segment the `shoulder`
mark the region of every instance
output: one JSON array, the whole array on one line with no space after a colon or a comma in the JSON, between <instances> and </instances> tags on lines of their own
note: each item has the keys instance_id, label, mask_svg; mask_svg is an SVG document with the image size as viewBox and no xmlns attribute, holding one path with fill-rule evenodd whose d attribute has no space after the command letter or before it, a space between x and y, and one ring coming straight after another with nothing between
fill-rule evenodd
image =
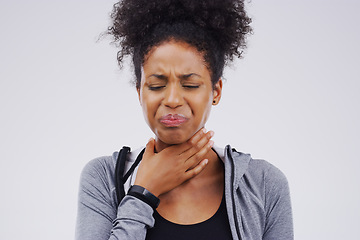
<instances>
[{"instance_id":1,"label":"shoulder","mask_svg":"<svg viewBox=\"0 0 360 240\"><path fill-rule=\"evenodd\" d=\"M274 206L278 204L282 205L281 209L282 208L291 208L290 199L290 193L288 181L284 173L278 168L272 164L264 160L258 159L251 159L247 170L240 182L240 185L248 191L252 193L254 197L261 201L265 211L269 213ZM291 213L291 210L287 211Z\"/></svg>"},{"instance_id":2,"label":"shoulder","mask_svg":"<svg viewBox=\"0 0 360 240\"><path fill-rule=\"evenodd\" d=\"M83 169L81 175L80 184L83 185L102 186L110 189L115 187L115 169L119 152L115 152L109 156L104 156L93 159L86 164ZM124 172L126 172L131 166L135 160L138 154L142 150L140 148L133 151L129 152L126 159Z\"/></svg>"},{"instance_id":3,"label":"shoulder","mask_svg":"<svg viewBox=\"0 0 360 240\"><path fill-rule=\"evenodd\" d=\"M264 228L264 236L268 239L293 239L292 226L292 213L290 191L288 181L285 175L281 170L265 160L251 159L248 169L242 180L242 186L252 186L250 187L246 187L247 192L251 192L254 199L258 201L263 210L266 217ZM252 181L251 180L257 184L248 184Z\"/></svg>"},{"instance_id":4,"label":"shoulder","mask_svg":"<svg viewBox=\"0 0 360 240\"><path fill-rule=\"evenodd\" d=\"M93 159L86 164L83 169L81 175L83 177L93 177L105 175L108 175L114 172L116 162L116 158L114 158L115 154L117 157L117 152L116 152L111 156L104 156Z\"/></svg>"},{"instance_id":5,"label":"shoulder","mask_svg":"<svg viewBox=\"0 0 360 240\"><path fill-rule=\"evenodd\" d=\"M272 164L265 160L259 159L253 159L250 154L246 154L235 150L227 146L227 149L225 149L226 155L228 155L228 162L232 163L232 173L234 181L235 186L238 186L244 190L250 191L252 195L257 197L263 200L268 197L279 195L288 195L289 190L288 187L288 182L286 177L283 172Z\"/></svg>"},{"instance_id":6,"label":"shoulder","mask_svg":"<svg viewBox=\"0 0 360 240\"><path fill-rule=\"evenodd\" d=\"M278 168L272 164L265 160L261 159L256 159L252 158L250 154L243 153L238 151L234 149L229 146L225 150L225 151L233 163L234 171L237 176L237 178L250 177L259 182L268 182L287 183L287 179L283 172Z\"/></svg>"},{"instance_id":7,"label":"shoulder","mask_svg":"<svg viewBox=\"0 0 360 240\"><path fill-rule=\"evenodd\" d=\"M278 168L265 160L259 159L251 159L247 172L249 174L256 176L257 178L261 178L265 183L273 182L279 184L287 184L287 179L284 173Z\"/></svg>"},{"instance_id":8,"label":"shoulder","mask_svg":"<svg viewBox=\"0 0 360 240\"><path fill-rule=\"evenodd\" d=\"M291 205L288 184L287 180L283 172L269 162L259 159L253 159L250 154L241 153L227 145L224 152L225 176L229 202L229 206L233 206L232 210L237 214L238 208L243 213L240 215L236 215L238 219L242 219L242 215L246 215L246 224L247 228L243 230L255 234L260 233L263 239L292 239L292 220ZM253 230L258 228L258 232Z\"/></svg>"},{"instance_id":9,"label":"shoulder","mask_svg":"<svg viewBox=\"0 0 360 240\"><path fill-rule=\"evenodd\" d=\"M105 190L110 191L114 183L114 174L115 168L116 158L114 159L114 152L113 156L105 156L96 158L88 162L84 167L81 173L80 182L80 189L95 189L99 190L101 189Z\"/></svg>"}]
</instances>

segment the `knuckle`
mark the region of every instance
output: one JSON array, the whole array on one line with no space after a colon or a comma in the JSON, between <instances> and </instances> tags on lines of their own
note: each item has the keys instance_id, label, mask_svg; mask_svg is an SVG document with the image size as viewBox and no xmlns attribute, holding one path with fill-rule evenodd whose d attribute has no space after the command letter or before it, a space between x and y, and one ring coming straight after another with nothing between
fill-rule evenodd
<instances>
[{"instance_id":1,"label":"knuckle","mask_svg":"<svg viewBox=\"0 0 360 240\"><path fill-rule=\"evenodd\" d=\"M206 133L204 129L200 129L202 130L199 130L197 134L194 136L198 136L201 137Z\"/></svg>"},{"instance_id":2,"label":"knuckle","mask_svg":"<svg viewBox=\"0 0 360 240\"><path fill-rule=\"evenodd\" d=\"M189 147L191 147L195 145L196 145L197 142L195 138L191 138L188 143L189 145Z\"/></svg>"},{"instance_id":3,"label":"knuckle","mask_svg":"<svg viewBox=\"0 0 360 240\"><path fill-rule=\"evenodd\" d=\"M193 178L194 177L199 173L201 169L197 168L196 167L192 173Z\"/></svg>"},{"instance_id":4,"label":"knuckle","mask_svg":"<svg viewBox=\"0 0 360 240\"><path fill-rule=\"evenodd\" d=\"M195 134L189 141L189 142L191 145L195 145L199 140L203 138L205 134L203 130L199 130L201 131L197 131L199 132Z\"/></svg>"},{"instance_id":5,"label":"knuckle","mask_svg":"<svg viewBox=\"0 0 360 240\"><path fill-rule=\"evenodd\" d=\"M201 157L200 156L196 154L196 155L193 156L192 161L191 163L194 164L198 163L200 161Z\"/></svg>"},{"instance_id":6,"label":"knuckle","mask_svg":"<svg viewBox=\"0 0 360 240\"><path fill-rule=\"evenodd\" d=\"M194 146L195 149L199 151L201 148L202 150L202 145L204 145L200 142L197 142Z\"/></svg>"}]
</instances>

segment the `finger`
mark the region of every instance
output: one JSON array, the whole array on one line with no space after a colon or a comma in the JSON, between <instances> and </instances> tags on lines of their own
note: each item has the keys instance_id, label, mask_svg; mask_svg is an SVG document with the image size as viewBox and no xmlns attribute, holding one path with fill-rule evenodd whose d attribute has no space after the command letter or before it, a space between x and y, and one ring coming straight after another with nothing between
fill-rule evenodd
<instances>
[{"instance_id":1,"label":"finger","mask_svg":"<svg viewBox=\"0 0 360 240\"><path fill-rule=\"evenodd\" d=\"M194 145L199 141L206 135L207 131L205 128L202 128L192 136L187 142L191 145L193 146Z\"/></svg>"},{"instance_id":2,"label":"finger","mask_svg":"<svg viewBox=\"0 0 360 240\"><path fill-rule=\"evenodd\" d=\"M189 140L179 145L172 146L166 149L165 150L175 154L179 155L185 152L195 145L199 140L203 138L206 133L206 129L204 128L202 128L196 132Z\"/></svg>"},{"instance_id":3,"label":"finger","mask_svg":"<svg viewBox=\"0 0 360 240\"><path fill-rule=\"evenodd\" d=\"M197 175L204 170L204 169L208 163L208 159L205 159L201 161L197 166L190 170L186 172L185 171L184 177L185 175L185 181L190 179L191 178L195 177Z\"/></svg>"},{"instance_id":4,"label":"finger","mask_svg":"<svg viewBox=\"0 0 360 240\"><path fill-rule=\"evenodd\" d=\"M212 150L211 149L213 146L214 142L211 140L206 144L204 145L202 149L201 149L195 154L185 162L185 165L186 169L191 169L195 167L199 162L203 160L208 152Z\"/></svg>"},{"instance_id":5,"label":"finger","mask_svg":"<svg viewBox=\"0 0 360 240\"><path fill-rule=\"evenodd\" d=\"M199 142L193 143L192 142L193 146L182 154L182 156L184 156L186 160L185 161L190 158L197 153L209 143L214 134L214 132L212 131L210 131L205 134L204 134L202 138L197 141Z\"/></svg>"}]
</instances>

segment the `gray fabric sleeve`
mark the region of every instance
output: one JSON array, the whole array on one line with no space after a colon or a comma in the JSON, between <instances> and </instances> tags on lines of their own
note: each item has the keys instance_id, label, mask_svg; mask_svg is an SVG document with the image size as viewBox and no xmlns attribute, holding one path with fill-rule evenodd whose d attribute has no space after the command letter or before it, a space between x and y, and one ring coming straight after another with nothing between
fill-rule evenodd
<instances>
[{"instance_id":1,"label":"gray fabric sleeve","mask_svg":"<svg viewBox=\"0 0 360 240\"><path fill-rule=\"evenodd\" d=\"M148 205L142 201L131 196L125 196L117 208L116 206L114 189L113 184L113 169L109 167L103 159L95 159L87 164L81 173L78 201L78 209L75 238L77 240L119 240L123 239L130 240L144 240L146 236L146 230L154 225L153 213L153 209Z\"/></svg>"},{"instance_id":2,"label":"gray fabric sleeve","mask_svg":"<svg viewBox=\"0 0 360 240\"><path fill-rule=\"evenodd\" d=\"M264 177L265 183L265 203L266 221L264 233L263 240L290 240L294 239L293 232L293 223L290 196L288 182L284 174L280 170L275 167L271 166L266 173Z\"/></svg>"}]
</instances>

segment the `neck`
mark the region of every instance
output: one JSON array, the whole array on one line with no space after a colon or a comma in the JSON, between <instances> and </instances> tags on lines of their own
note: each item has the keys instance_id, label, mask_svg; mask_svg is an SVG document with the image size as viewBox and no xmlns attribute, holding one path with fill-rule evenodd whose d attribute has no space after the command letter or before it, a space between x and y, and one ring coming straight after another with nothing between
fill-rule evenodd
<instances>
[{"instance_id":1,"label":"neck","mask_svg":"<svg viewBox=\"0 0 360 240\"><path fill-rule=\"evenodd\" d=\"M156 136L155 146L155 150L157 153L160 152L166 148L172 146L169 144L167 144L163 142L158 138Z\"/></svg>"},{"instance_id":2,"label":"neck","mask_svg":"<svg viewBox=\"0 0 360 240\"><path fill-rule=\"evenodd\" d=\"M214 150L210 150L206 155L204 158L205 159L206 157L209 161L208 165L201 174L198 174L202 177L203 177L210 174L211 175L212 175L216 172L222 172L223 170L223 164ZM167 144L162 141L158 138L156 136L155 147L155 152L159 153L160 152L166 148L172 146L171 144ZM199 178L199 177L200 176L196 177Z\"/></svg>"}]
</instances>

